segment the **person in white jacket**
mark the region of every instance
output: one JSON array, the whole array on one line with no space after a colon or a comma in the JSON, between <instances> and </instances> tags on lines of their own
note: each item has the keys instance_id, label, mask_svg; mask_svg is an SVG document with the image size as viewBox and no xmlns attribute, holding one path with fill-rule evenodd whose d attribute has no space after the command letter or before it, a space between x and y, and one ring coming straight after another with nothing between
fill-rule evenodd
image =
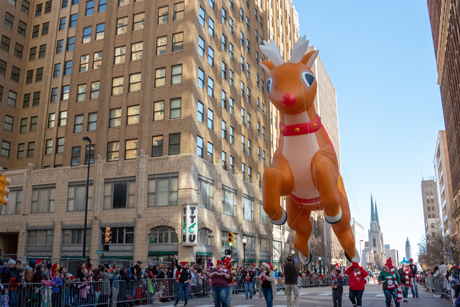
<instances>
[{"instance_id":1,"label":"person in white jacket","mask_svg":"<svg viewBox=\"0 0 460 307\"><path fill-rule=\"evenodd\" d=\"M274 273L272 265L269 263L265 262L262 264L263 272L256 277L260 281L259 286L259 297L262 298L262 294L265 299L267 307L273 307L273 302L276 295L275 273Z\"/></svg>"}]
</instances>

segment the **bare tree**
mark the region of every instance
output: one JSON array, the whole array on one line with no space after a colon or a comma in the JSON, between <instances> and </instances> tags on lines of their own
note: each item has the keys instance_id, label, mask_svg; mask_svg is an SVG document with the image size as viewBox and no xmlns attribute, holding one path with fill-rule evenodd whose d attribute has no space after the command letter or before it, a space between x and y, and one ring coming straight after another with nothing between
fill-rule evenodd
<instances>
[{"instance_id":1,"label":"bare tree","mask_svg":"<svg viewBox=\"0 0 460 307\"><path fill-rule=\"evenodd\" d=\"M423 238L419 244L420 247L419 262L420 263L429 267L433 267L440 264L439 263L445 260L447 253L445 246L445 242L440 229L429 234L427 238Z\"/></svg>"}]
</instances>

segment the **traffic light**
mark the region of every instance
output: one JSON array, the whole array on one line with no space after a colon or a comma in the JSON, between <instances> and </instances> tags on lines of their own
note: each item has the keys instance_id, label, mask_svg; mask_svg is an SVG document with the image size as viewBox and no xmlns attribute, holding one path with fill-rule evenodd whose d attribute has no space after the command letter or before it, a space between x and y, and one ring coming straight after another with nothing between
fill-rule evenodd
<instances>
[{"instance_id":1,"label":"traffic light","mask_svg":"<svg viewBox=\"0 0 460 307\"><path fill-rule=\"evenodd\" d=\"M106 243L110 243L112 238L112 232L110 227L106 227L105 230L105 238L104 242Z\"/></svg>"},{"instance_id":2,"label":"traffic light","mask_svg":"<svg viewBox=\"0 0 460 307\"><path fill-rule=\"evenodd\" d=\"M233 247L234 245L234 236L233 232L229 232L228 235L228 245L229 247Z\"/></svg>"},{"instance_id":3,"label":"traffic light","mask_svg":"<svg viewBox=\"0 0 460 307\"><path fill-rule=\"evenodd\" d=\"M11 180L5 176L4 175L0 175L0 205L7 205L8 203L8 197L7 197L10 191L8 187L11 183Z\"/></svg>"}]
</instances>

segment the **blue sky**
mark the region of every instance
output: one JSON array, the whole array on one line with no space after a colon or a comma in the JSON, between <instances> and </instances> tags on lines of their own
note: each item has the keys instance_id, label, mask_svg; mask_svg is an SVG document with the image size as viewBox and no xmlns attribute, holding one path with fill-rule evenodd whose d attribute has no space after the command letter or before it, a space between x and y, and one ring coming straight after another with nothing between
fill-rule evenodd
<instances>
[{"instance_id":1,"label":"blue sky","mask_svg":"<svg viewBox=\"0 0 460 307\"><path fill-rule=\"evenodd\" d=\"M438 131L445 129L430 25L426 1L402 1L398 0L376 1L331 1L292 0L299 14L300 35L305 35L318 50L337 92L339 118L342 170L353 216L368 228L370 220L370 199L371 193L377 202L385 243L399 250L400 260L405 256L405 242L407 236L411 242L413 256L418 250L417 244L424 234L424 228L421 192L421 178L434 175L433 159Z\"/></svg>"}]
</instances>

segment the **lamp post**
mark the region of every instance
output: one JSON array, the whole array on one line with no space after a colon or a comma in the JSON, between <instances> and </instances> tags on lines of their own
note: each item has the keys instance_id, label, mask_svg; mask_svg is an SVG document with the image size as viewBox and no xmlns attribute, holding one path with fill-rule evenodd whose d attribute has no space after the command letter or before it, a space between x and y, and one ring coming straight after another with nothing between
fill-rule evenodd
<instances>
[{"instance_id":1,"label":"lamp post","mask_svg":"<svg viewBox=\"0 0 460 307\"><path fill-rule=\"evenodd\" d=\"M245 267L245 247L247 243L247 238L245 237L244 236L242 240L243 248L243 267Z\"/></svg>"},{"instance_id":2,"label":"lamp post","mask_svg":"<svg viewBox=\"0 0 460 307\"><path fill-rule=\"evenodd\" d=\"M319 266L319 273L321 276L322 272L322 266L321 259L323 258L319 257L318 256Z\"/></svg>"},{"instance_id":3,"label":"lamp post","mask_svg":"<svg viewBox=\"0 0 460 307\"><path fill-rule=\"evenodd\" d=\"M91 148L92 142L90 138L88 137L83 137L83 141L89 142L88 159L88 167L87 174L86 189L85 210L84 224L83 243L83 259L87 258L86 257L86 243L87 223L87 216L88 206L89 186L90 167L91 161Z\"/></svg>"}]
</instances>

